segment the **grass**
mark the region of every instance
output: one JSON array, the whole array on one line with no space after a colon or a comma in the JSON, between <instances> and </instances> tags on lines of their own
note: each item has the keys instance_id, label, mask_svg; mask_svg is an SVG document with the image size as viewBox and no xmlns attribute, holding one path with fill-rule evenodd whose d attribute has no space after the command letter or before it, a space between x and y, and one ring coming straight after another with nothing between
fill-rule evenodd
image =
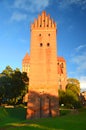
<instances>
[{"instance_id":1,"label":"grass","mask_svg":"<svg viewBox=\"0 0 86 130\"><path fill-rule=\"evenodd\" d=\"M27 120L25 119L26 109L24 108L0 108L0 130L86 130L86 109L82 109L78 111L80 112L74 112L70 113L69 111L65 110L61 110L61 115L60 117L52 118L41 119L33 120Z\"/></svg>"}]
</instances>

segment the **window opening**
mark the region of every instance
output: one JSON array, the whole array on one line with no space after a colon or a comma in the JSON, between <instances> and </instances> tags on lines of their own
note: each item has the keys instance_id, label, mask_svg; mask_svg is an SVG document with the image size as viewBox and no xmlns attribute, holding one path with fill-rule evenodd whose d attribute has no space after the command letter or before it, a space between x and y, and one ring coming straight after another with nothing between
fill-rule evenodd
<instances>
[{"instance_id":1,"label":"window opening","mask_svg":"<svg viewBox=\"0 0 86 130\"><path fill-rule=\"evenodd\" d=\"M50 43L47 43L48 48L50 45Z\"/></svg>"},{"instance_id":2,"label":"window opening","mask_svg":"<svg viewBox=\"0 0 86 130\"><path fill-rule=\"evenodd\" d=\"M40 47L44 46L42 45L44 44L40 43Z\"/></svg>"},{"instance_id":3,"label":"window opening","mask_svg":"<svg viewBox=\"0 0 86 130\"><path fill-rule=\"evenodd\" d=\"M38 35L41 36L41 34Z\"/></svg>"}]
</instances>

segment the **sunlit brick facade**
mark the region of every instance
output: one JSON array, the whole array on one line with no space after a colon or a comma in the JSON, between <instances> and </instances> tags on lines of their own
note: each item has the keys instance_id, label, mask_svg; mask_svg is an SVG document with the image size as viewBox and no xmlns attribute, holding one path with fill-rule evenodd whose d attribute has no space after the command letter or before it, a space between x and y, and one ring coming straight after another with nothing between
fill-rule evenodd
<instances>
[{"instance_id":1,"label":"sunlit brick facade","mask_svg":"<svg viewBox=\"0 0 86 130\"><path fill-rule=\"evenodd\" d=\"M44 10L41 15L38 16L38 19L36 19L35 18L34 23L31 24L31 32L30 55L26 54L22 62L22 71L27 72L27 73L29 77L29 86L28 95L29 95L27 107L27 114L26 118L29 119L33 118L50 117L50 116L54 117L59 115L59 108L58 93L58 89L66 90L65 89L65 87L67 83L66 68L66 63L64 58L62 57L58 57L57 54L57 50L56 35L57 31L56 24L53 19L52 20L49 14L48 16Z\"/></svg>"},{"instance_id":2,"label":"sunlit brick facade","mask_svg":"<svg viewBox=\"0 0 86 130\"><path fill-rule=\"evenodd\" d=\"M64 58L62 57L57 57L57 68L58 80L57 78L58 82L58 89L62 90L66 90L65 89L67 83L67 79L66 66L66 62ZM30 74L30 57L28 53L26 53L26 54L22 61L22 70L23 72L27 72L28 78Z\"/></svg>"}]
</instances>

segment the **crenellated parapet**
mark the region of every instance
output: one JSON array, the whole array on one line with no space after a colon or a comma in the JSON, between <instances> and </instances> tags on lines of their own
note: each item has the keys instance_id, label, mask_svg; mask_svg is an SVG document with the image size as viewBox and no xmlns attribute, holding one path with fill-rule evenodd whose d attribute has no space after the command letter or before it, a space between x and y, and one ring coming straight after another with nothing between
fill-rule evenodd
<instances>
[{"instance_id":1,"label":"crenellated parapet","mask_svg":"<svg viewBox=\"0 0 86 130\"><path fill-rule=\"evenodd\" d=\"M37 20L36 18L34 21L35 22L31 24L31 29L37 29L35 28L39 29L38 28L40 29L46 28L50 29L48 28L52 29L50 28L56 28L56 22L54 22L54 20L50 18L50 15L46 15L46 12L44 11L43 10L42 15L39 15Z\"/></svg>"}]
</instances>

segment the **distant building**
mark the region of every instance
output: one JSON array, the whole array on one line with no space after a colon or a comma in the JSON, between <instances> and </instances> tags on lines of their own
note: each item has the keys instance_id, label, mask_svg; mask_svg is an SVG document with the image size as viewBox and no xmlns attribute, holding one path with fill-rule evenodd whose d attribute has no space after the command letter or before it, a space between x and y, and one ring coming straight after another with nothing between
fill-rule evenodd
<instances>
[{"instance_id":1,"label":"distant building","mask_svg":"<svg viewBox=\"0 0 86 130\"><path fill-rule=\"evenodd\" d=\"M27 52L22 62L22 71L27 72L27 73L29 77L29 86L28 95L29 95L27 107L27 114L26 118L28 119L35 118L47 117L51 116L54 117L59 115L59 106L58 93L58 89L66 90L65 89L67 83L66 66L65 58L57 56L56 38L56 34L57 30L56 24L53 19L50 18L50 15L46 15L46 13L44 10L41 15L38 16L38 19L36 19L35 18L34 23L31 24L31 43L30 54L29 56Z\"/></svg>"},{"instance_id":2,"label":"distant building","mask_svg":"<svg viewBox=\"0 0 86 130\"><path fill-rule=\"evenodd\" d=\"M80 98L84 106L86 106L86 91L84 91L80 93Z\"/></svg>"},{"instance_id":3,"label":"distant building","mask_svg":"<svg viewBox=\"0 0 86 130\"><path fill-rule=\"evenodd\" d=\"M29 78L30 68L30 57L27 52L26 54L22 61L22 71L27 73L27 74Z\"/></svg>"}]
</instances>

